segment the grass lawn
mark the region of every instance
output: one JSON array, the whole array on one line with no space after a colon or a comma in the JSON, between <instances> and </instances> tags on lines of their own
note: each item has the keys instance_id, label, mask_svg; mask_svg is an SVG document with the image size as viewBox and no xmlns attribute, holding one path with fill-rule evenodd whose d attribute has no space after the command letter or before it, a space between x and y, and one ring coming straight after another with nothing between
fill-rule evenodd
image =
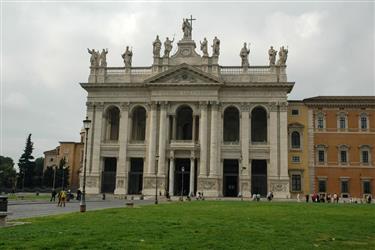
<instances>
[{"instance_id":1,"label":"grass lawn","mask_svg":"<svg viewBox=\"0 0 375 250\"><path fill-rule=\"evenodd\" d=\"M32 223L13 227L0 228L0 249L78 249L255 249L375 249L375 206L362 204L319 204L264 202L259 203L244 201L200 201L143 206L138 208L127 208L109 209L81 214L77 213L23 220Z\"/></svg>"}]
</instances>

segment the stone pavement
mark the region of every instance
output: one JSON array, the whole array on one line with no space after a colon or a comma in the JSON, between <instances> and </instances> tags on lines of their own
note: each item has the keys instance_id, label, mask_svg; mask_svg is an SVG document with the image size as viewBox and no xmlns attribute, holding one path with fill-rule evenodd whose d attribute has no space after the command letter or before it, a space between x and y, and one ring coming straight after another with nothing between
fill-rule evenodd
<instances>
[{"instance_id":1,"label":"stone pavement","mask_svg":"<svg viewBox=\"0 0 375 250\"><path fill-rule=\"evenodd\" d=\"M8 212L11 214L7 216L7 220L11 220L41 216L55 215L60 214L75 212L79 212L79 201L66 202L66 207L57 207L57 203L46 201L38 201L34 202L26 201L20 201L16 202L11 202L8 206ZM109 208L125 207L125 203L131 201L125 200L111 199L113 200L90 200L86 201L86 207L87 211L97 210ZM153 204L154 200L135 200L130 202L132 202L136 205L140 205Z\"/></svg>"}]
</instances>

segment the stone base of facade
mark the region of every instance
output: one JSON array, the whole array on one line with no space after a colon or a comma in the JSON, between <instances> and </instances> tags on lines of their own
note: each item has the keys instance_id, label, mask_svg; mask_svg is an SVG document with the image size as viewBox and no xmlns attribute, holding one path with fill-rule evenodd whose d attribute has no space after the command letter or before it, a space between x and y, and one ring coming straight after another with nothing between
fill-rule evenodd
<instances>
[{"instance_id":1,"label":"stone base of facade","mask_svg":"<svg viewBox=\"0 0 375 250\"><path fill-rule=\"evenodd\" d=\"M85 188L86 194L100 194L101 190L101 185L100 178L99 174L91 174L90 176L86 176L86 184ZM81 191L83 189L82 187L83 183L82 183L81 187ZM83 177L80 179L83 180Z\"/></svg>"},{"instance_id":2,"label":"stone base of facade","mask_svg":"<svg viewBox=\"0 0 375 250\"><path fill-rule=\"evenodd\" d=\"M116 187L114 193L116 195L123 195L127 194L128 191L127 190L128 178L126 178L123 176L116 176Z\"/></svg>"},{"instance_id":3,"label":"stone base of facade","mask_svg":"<svg viewBox=\"0 0 375 250\"><path fill-rule=\"evenodd\" d=\"M151 196L155 195L156 191L156 187L155 182L156 184L156 177L154 176L145 176L143 179L143 189L142 194L147 196ZM167 184L166 177L164 176L158 176L157 179L157 192L159 196L161 194L163 197L166 193L166 182Z\"/></svg>"},{"instance_id":4,"label":"stone base of facade","mask_svg":"<svg viewBox=\"0 0 375 250\"><path fill-rule=\"evenodd\" d=\"M281 198L286 199L290 198L289 185L289 178L287 177L282 177L279 179L269 179L269 191L272 191L274 196L274 198Z\"/></svg>"},{"instance_id":5,"label":"stone base of facade","mask_svg":"<svg viewBox=\"0 0 375 250\"><path fill-rule=\"evenodd\" d=\"M206 197L217 197L222 196L221 183L221 178L217 177L198 177L197 193L199 192L203 192L203 195Z\"/></svg>"},{"instance_id":6,"label":"stone base of facade","mask_svg":"<svg viewBox=\"0 0 375 250\"><path fill-rule=\"evenodd\" d=\"M249 176L244 176L246 177L241 176L240 179L239 194L243 196L241 197L251 197L251 180Z\"/></svg>"}]
</instances>

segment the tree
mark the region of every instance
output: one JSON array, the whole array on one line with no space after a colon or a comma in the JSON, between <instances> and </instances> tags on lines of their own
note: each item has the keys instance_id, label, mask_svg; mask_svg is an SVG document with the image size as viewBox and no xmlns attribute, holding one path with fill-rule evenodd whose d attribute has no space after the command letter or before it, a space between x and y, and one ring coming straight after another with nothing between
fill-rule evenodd
<instances>
[{"instance_id":1,"label":"tree","mask_svg":"<svg viewBox=\"0 0 375 250\"><path fill-rule=\"evenodd\" d=\"M19 176L18 182L18 187L23 189L24 187L28 187L32 188L33 186L33 176L34 174L35 162L31 160L35 159L32 155L33 147L33 143L31 140L31 134L29 134L26 143L24 151L19 160L18 164L20 172L18 176Z\"/></svg>"},{"instance_id":2,"label":"tree","mask_svg":"<svg viewBox=\"0 0 375 250\"><path fill-rule=\"evenodd\" d=\"M33 183L35 187L42 187L43 183L42 184L43 178L44 160L44 158L42 157L37 157L35 161L35 165L34 172Z\"/></svg>"},{"instance_id":3,"label":"tree","mask_svg":"<svg viewBox=\"0 0 375 250\"><path fill-rule=\"evenodd\" d=\"M6 157L0 156L0 193L3 191L10 191L14 189L16 178L16 169L14 168L14 164L13 159L9 158L11 157Z\"/></svg>"},{"instance_id":4,"label":"tree","mask_svg":"<svg viewBox=\"0 0 375 250\"><path fill-rule=\"evenodd\" d=\"M65 158L62 158L59 163L59 166L56 172L56 180L55 187L58 188L63 186L65 188L69 186L69 165L68 167Z\"/></svg>"}]
</instances>

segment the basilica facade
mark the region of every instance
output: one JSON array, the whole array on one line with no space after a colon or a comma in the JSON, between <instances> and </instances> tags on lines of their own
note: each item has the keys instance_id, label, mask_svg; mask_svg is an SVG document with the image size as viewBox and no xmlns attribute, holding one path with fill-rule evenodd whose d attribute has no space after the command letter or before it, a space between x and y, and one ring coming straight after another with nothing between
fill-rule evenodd
<instances>
[{"instance_id":1,"label":"basilica facade","mask_svg":"<svg viewBox=\"0 0 375 250\"><path fill-rule=\"evenodd\" d=\"M108 51L89 50L91 57L90 75L87 82L80 84L88 92L87 103L87 115L91 122L91 127L88 134L86 192L90 194L111 193L122 195L153 195L157 192L173 196L194 195L201 191L206 197L248 197L255 193L265 196L271 190L276 198L289 198L287 94L292 90L294 83L287 80L286 65L287 50L280 48L279 59L276 63L276 52L271 48L269 52L269 65L261 66L251 66L248 59L250 51L246 46L239 48L241 66L227 66L219 65L220 49L220 40L215 36L212 45L212 52L208 50L208 43L206 39L201 42L199 54L192 36L191 20L183 20L183 38L177 43L176 52L172 55L173 40L166 39L163 47L158 35L153 44L153 64L148 67L132 67L133 53L128 46L123 56L125 67L107 67L106 58Z\"/></svg>"}]
</instances>

